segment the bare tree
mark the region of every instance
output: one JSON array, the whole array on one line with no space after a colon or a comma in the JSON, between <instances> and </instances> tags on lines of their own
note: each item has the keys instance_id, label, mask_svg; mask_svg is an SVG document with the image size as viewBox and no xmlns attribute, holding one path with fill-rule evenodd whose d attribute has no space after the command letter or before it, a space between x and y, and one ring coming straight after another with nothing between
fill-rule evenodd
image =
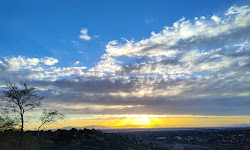
<instances>
[{"instance_id":1,"label":"bare tree","mask_svg":"<svg viewBox=\"0 0 250 150\"><path fill-rule=\"evenodd\" d=\"M55 122L57 121L65 118L65 115L60 113L56 110L48 110L44 109L43 111L43 115L39 118L41 119L39 119L42 123L37 130L37 137L39 137L39 132L42 126L43 126L50 123Z\"/></svg>"},{"instance_id":2,"label":"bare tree","mask_svg":"<svg viewBox=\"0 0 250 150\"><path fill-rule=\"evenodd\" d=\"M21 126L20 129L21 133L20 134L20 148L22 149L23 142L23 138L24 120L24 116L25 112L29 111L40 106L41 104L41 100L45 98L41 96L38 96L38 92L34 87L30 87L27 83L21 83L21 86L19 86L10 82L8 83L7 83L5 87L5 91L3 91L3 95L2 100L4 100L6 102L6 106L5 110L11 112L16 113L21 116L20 117Z\"/></svg>"}]
</instances>

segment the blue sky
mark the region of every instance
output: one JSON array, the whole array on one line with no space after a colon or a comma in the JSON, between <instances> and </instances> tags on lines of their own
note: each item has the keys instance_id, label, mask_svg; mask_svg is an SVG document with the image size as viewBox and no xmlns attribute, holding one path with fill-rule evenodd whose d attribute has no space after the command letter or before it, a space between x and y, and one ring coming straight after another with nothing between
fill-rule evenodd
<instances>
[{"instance_id":1,"label":"blue sky","mask_svg":"<svg viewBox=\"0 0 250 150\"><path fill-rule=\"evenodd\" d=\"M112 40L118 40L124 38L129 40L133 38L137 41L144 39L149 38L152 31L159 32L166 26L172 26L173 23L184 16L188 20L198 16L210 16L214 14L219 13L227 9L232 5L246 3L243 1L239 2L235 1L202 1L198 0L194 1L72 1L13 1L1 1L0 18L0 33L1 31L0 44L1 56L18 56L20 55L28 57L43 57L47 56L56 58L62 62L56 65L65 66L70 66L76 61L80 61L83 66L92 67L99 62L101 55L105 53L105 45ZM97 38L93 38L89 41L85 41L78 38L81 28L87 28L90 36L100 36ZM73 44L72 41L77 41L77 45ZM80 51L84 53L79 54Z\"/></svg>"},{"instance_id":2,"label":"blue sky","mask_svg":"<svg viewBox=\"0 0 250 150\"><path fill-rule=\"evenodd\" d=\"M197 115L232 116L250 116L250 96L250 80L249 75L250 55L250 10L249 1L244 0L238 1L234 0L224 1L206 0L150 1L71 1L66 0L54 1L49 0L39 1L9 1L0 1L0 84L3 85L8 80L16 83L20 81L27 82L31 85L37 87L43 94L48 96L45 107L57 108L67 114L93 115L108 114L116 114Z\"/></svg>"}]
</instances>

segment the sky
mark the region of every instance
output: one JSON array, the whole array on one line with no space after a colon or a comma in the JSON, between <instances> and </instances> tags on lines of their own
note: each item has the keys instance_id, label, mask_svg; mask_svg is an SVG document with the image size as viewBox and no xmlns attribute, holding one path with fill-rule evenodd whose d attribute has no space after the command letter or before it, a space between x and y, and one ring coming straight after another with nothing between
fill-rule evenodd
<instances>
[{"instance_id":1,"label":"sky","mask_svg":"<svg viewBox=\"0 0 250 150\"><path fill-rule=\"evenodd\" d=\"M67 119L56 124L51 125L47 128L56 128L68 126L81 127L112 128L138 128L191 127L250 126L250 4L248 0L229 0L225 1L205 0L178 0L174 1L166 0L146 0L108 1L88 0L84 1L76 0L71 1L65 0L45 0L41 1L23 0L1 0L0 5L0 85L4 86L7 80L14 83L25 82L35 87L46 97L41 108L55 109L67 115ZM37 109L27 113L29 116L39 116L42 110ZM29 127L36 128L37 119L30 119Z\"/></svg>"}]
</instances>

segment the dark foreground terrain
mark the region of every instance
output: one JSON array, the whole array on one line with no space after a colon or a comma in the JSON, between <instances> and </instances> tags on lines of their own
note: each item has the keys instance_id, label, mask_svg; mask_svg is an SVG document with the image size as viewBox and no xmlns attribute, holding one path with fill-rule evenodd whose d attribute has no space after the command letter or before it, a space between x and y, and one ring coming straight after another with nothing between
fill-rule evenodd
<instances>
[{"instance_id":1,"label":"dark foreground terrain","mask_svg":"<svg viewBox=\"0 0 250 150\"><path fill-rule=\"evenodd\" d=\"M36 131L25 131L23 149L34 150L250 150L250 128L233 128L211 129L169 129L163 130L163 129L154 131L150 130L109 130L101 131L93 129L91 130L88 129L78 130L74 128L70 130L58 130L53 132L51 131L41 131L38 137ZM4 132L0 132L0 150L12 150L19 149L18 137L19 133L18 131L9 130Z\"/></svg>"}]
</instances>

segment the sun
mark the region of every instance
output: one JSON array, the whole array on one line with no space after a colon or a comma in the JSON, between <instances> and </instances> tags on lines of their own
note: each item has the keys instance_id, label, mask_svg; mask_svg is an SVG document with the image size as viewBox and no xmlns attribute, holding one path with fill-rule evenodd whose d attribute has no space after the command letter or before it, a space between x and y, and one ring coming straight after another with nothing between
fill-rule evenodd
<instances>
[{"instance_id":1,"label":"sun","mask_svg":"<svg viewBox=\"0 0 250 150\"><path fill-rule=\"evenodd\" d=\"M124 118L120 120L116 125L117 126L131 127L131 128L135 127L139 127L141 128L149 126L152 124L151 119L148 115L142 114L144 115L127 115L123 117Z\"/></svg>"},{"instance_id":2,"label":"sun","mask_svg":"<svg viewBox=\"0 0 250 150\"><path fill-rule=\"evenodd\" d=\"M130 115L132 116L127 117L131 119L131 124L134 125L150 125L151 122L148 116L146 115Z\"/></svg>"}]
</instances>

